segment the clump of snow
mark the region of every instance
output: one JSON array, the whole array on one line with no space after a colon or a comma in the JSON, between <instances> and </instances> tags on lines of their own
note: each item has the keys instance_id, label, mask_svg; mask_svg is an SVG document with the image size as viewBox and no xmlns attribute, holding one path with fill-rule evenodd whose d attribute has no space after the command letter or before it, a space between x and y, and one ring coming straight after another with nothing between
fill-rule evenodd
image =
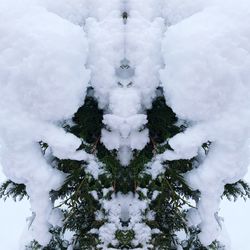
<instances>
[{"instance_id":1,"label":"clump of snow","mask_svg":"<svg viewBox=\"0 0 250 250\"><path fill-rule=\"evenodd\" d=\"M217 1L215 0L164 0L164 2L162 5L162 16L165 18L166 24L170 26L176 24L197 13L198 12L202 11L205 7L212 4L212 2Z\"/></svg>"},{"instance_id":2,"label":"clump of snow","mask_svg":"<svg viewBox=\"0 0 250 250\"><path fill-rule=\"evenodd\" d=\"M134 69L134 74L131 80L133 83L134 88L138 91L141 97L140 104L144 107L151 108L152 101L156 94L156 89L160 83L159 75L159 71L163 66L161 51L161 42L165 29L164 22L163 18L156 17L151 21L144 18L141 13L139 9L133 9L134 13L131 9L130 17L127 22L126 29L126 51L125 58L130 62L130 66Z\"/></svg>"},{"instance_id":3,"label":"clump of snow","mask_svg":"<svg viewBox=\"0 0 250 250\"><path fill-rule=\"evenodd\" d=\"M38 240L40 244L45 245L49 242L51 236L48 232L49 222L54 221L51 217L52 205L49 198L49 191L58 189L64 179L64 175L50 166L43 156L38 142L43 141L49 143L55 156L62 158L76 157L74 153L81 143L79 139L61 129L59 121L71 118L83 101L90 73L84 67L87 51L87 43L83 30L79 27L51 12L32 1L26 0L22 1L16 0L0 0L0 85L1 89L0 98L0 121L1 161L5 173L8 178L17 183L24 183L30 196L31 208L35 214L35 218L32 224L33 237ZM81 159L87 159L89 155L83 154Z\"/></svg>"},{"instance_id":4,"label":"clump of snow","mask_svg":"<svg viewBox=\"0 0 250 250\"><path fill-rule=\"evenodd\" d=\"M108 222L103 225L99 230L101 243L99 247L103 249L114 249L107 246L111 244L115 247L119 243L114 234L119 230L120 230L126 233L130 230L133 230L135 234L135 238L131 241L134 246L140 245L143 247L137 248L133 248L139 250L146 249L150 245L148 244L151 239L151 228L143 222L143 214L148 206L147 201L140 200L138 195L134 195L131 193L125 195L120 193L113 195L111 200L102 200L102 206L108 216Z\"/></svg>"},{"instance_id":5,"label":"clump of snow","mask_svg":"<svg viewBox=\"0 0 250 250\"><path fill-rule=\"evenodd\" d=\"M127 25L122 19L122 6L114 4L111 12L100 20L100 17L90 18L86 19L86 28L89 40L90 50L88 60L88 66L91 70L91 85L95 90L95 95L99 102L99 106L105 110L107 114L104 115L104 123L107 127L102 132L102 136L101 140L109 150L117 149L120 161L124 165L128 165L131 158L133 149L142 149L148 141L148 131L145 129L139 132L147 122L146 116L142 112L142 106L141 104L142 96L138 88L132 81L134 72L129 63L126 53L127 41L133 39L127 31ZM106 10L102 3L99 10ZM105 8L109 8L108 4Z\"/></svg>"},{"instance_id":6,"label":"clump of snow","mask_svg":"<svg viewBox=\"0 0 250 250\"><path fill-rule=\"evenodd\" d=\"M169 142L174 151L167 151L157 157L150 169L153 179L164 171L161 162L167 160L190 159L197 155L202 165L187 174L186 179L193 189L199 189L201 193L198 209L190 211L190 223L197 224L201 227L200 241L205 245L210 244L218 235L220 228L216 214L219 208L220 197L226 183L234 183L243 177L249 163L249 151L250 85L250 30L246 21L250 21L250 6L248 0L229 0L225 3L221 0L129 0L125 1L115 0L54 0L0 0L0 128L1 160L6 176L15 182L25 184L31 201L32 210L35 216L32 225L34 236L42 245L46 245L50 239L48 231L50 224L60 224L60 214L58 210L53 211L49 196L50 190L59 188L64 179L64 175L49 165L49 158L44 157L38 142L42 141L49 144L50 154L59 158L89 161L87 172L97 178L100 170L93 157L82 151L76 151L82 143L79 139L60 128L61 121L69 119L83 102L88 84L94 88L94 94L105 113L103 122L105 126L101 140L109 150L117 150L119 159L124 166L128 165L134 150L141 150L148 142L147 118L145 114L156 94L156 88L162 85L168 103L180 119L188 121L190 126L186 131L172 138ZM134 245L141 244L145 247L151 236L150 228L143 223L142 214L147 208L146 201L141 201L136 196L120 194L108 201L103 201L103 207L108 214L108 222L99 231L103 246L118 243L114 235L117 230L124 230L122 223L129 221L128 228L135 231ZM208 155L201 155L200 146L208 141L212 142ZM126 10L129 17L123 20L121 14ZM86 30L88 43L85 34Z\"/></svg>"},{"instance_id":7,"label":"clump of snow","mask_svg":"<svg viewBox=\"0 0 250 250\"><path fill-rule=\"evenodd\" d=\"M88 0L52 0L54 1L48 0L34 0L40 5L45 7L49 12L52 12L58 15L63 18L68 20L75 24L80 25L84 25L86 19L88 15Z\"/></svg>"},{"instance_id":8,"label":"clump of snow","mask_svg":"<svg viewBox=\"0 0 250 250\"><path fill-rule=\"evenodd\" d=\"M245 0L235 1L231 0L226 2L216 1L205 9L191 16L172 26L167 31L163 43L163 54L166 67L161 73L161 79L163 83L165 95L169 104L180 118L189 121L191 125L189 129L170 140L170 144L174 152L166 152L159 157L165 160L185 158L189 159L197 155L202 144L208 141L212 142L209 153L200 166L189 173L186 178L193 189L199 189L201 193L201 199L198 204L198 211L201 221L200 227L202 231L200 235L201 242L205 245L209 245L217 236L220 229L215 215L219 208L220 199L226 183L234 183L245 175L249 162L249 140L250 133L248 123L250 116L249 106L250 94L250 75L249 71L250 65L250 31L248 23L250 19L250 8L249 1Z\"/></svg>"},{"instance_id":9,"label":"clump of snow","mask_svg":"<svg viewBox=\"0 0 250 250\"><path fill-rule=\"evenodd\" d=\"M82 26L84 26L87 18L94 18L100 21L104 20L110 15L116 15L116 17L121 17L121 10L123 7L123 2L119 0L110 0L106 2L102 0L52 0L54 1L46 0L34 0L42 6L44 6L47 10L56 14L63 18L68 20L73 23Z\"/></svg>"},{"instance_id":10,"label":"clump of snow","mask_svg":"<svg viewBox=\"0 0 250 250\"><path fill-rule=\"evenodd\" d=\"M110 15L98 26L104 30L97 33L99 37L105 30L105 41L112 45L110 50L105 52L103 40L98 39L102 49L98 51L98 60L91 56L92 60L97 61L100 65L100 54L104 59L103 64L98 67L98 73L93 73L93 83L100 101L100 105L107 105L108 114L104 116L104 123L108 130L103 130L102 137L102 141L106 146L110 150L116 149L122 165L128 165L132 155L132 150L136 149L139 150L143 149L149 140L148 135L148 130L144 128L147 122L146 115L144 113L146 108L151 108L152 99L155 97L155 91L159 84L159 70L163 65L160 51L162 38L164 29L164 20L158 17L156 11L150 11L153 2L151 1L144 6L147 8L141 8L143 2L139 1L124 1L123 10L127 11L129 19L121 23L121 18L111 20ZM116 32L108 33L107 29L112 30L118 21ZM100 99L100 94L105 97ZM112 38L106 37L112 34ZM107 84L102 83L107 80ZM114 72L114 68L118 69Z\"/></svg>"},{"instance_id":11,"label":"clump of snow","mask_svg":"<svg viewBox=\"0 0 250 250\"><path fill-rule=\"evenodd\" d=\"M164 5L165 1L163 0L156 0L158 1L152 0L127 0L125 6L126 6L126 10L129 14L132 17L138 14L138 12L141 16L141 20L142 19L152 22L158 17L161 17L162 15L162 8Z\"/></svg>"},{"instance_id":12,"label":"clump of snow","mask_svg":"<svg viewBox=\"0 0 250 250\"><path fill-rule=\"evenodd\" d=\"M109 18L110 17L114 16L121 19L121 15L123 8L124 0L111 0L107 1L99 0L85 0L87 4L86 3L88 10L88 16L94 18L99 21L102 21Z\"/></svg>"},{"instance_id":13,"label":"clump of snow","mask_svg":"<svg viewBox=\"0 0 250 250\"><path fill-rule=\"evenodd\" d=\"M108 149L111 150L115 149L119 150L120 159L123 165L128 165L130 158L130 150L138 149L139 150L143 149L148 141L148 130L139 131L147 122L146 115L142 114L138 114L140 111L141 106L140 103L140 96L138 96L138 92L133 88L119 88L119 87L112 90L110 94L110 104L109 106L113 112L113 114L108 114L104 116L104 124L112 131L103 130L102 135L102 140Z\"/></svg>"},{"instance_id":14,"label":"clump of snow","mask_svg":"<svg viewBox=\"0 0 250 250\"><path fill-rule=\"evenodd\" d=\"M89 51L87 65L91 72L91 85L95 90L95 95L98 100L100 108L104 108L108 105L109 101L109 94L111 89L117 87L118 83L118 79L116 75L116 68L119 68L121 60L124 58L124 53L123 42L124 44L123 23L121 18L117 17L116 13L112 12L105 20L99 21L95 18L90 17L86 20L86 24L85 28L87 33L89 44Z\"/></svg>"}]
</instances>

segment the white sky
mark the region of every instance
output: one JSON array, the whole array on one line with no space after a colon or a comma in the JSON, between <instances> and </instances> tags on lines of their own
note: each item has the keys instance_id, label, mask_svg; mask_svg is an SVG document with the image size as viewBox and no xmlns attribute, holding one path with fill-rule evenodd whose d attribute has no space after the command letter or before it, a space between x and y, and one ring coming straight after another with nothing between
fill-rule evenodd
<instances>
[{"instance_id":1,"label":"white sky","mask_svg":"<svg viewBox=\"0 0 250 250\"><path fill-rule=\"evenodd\" d=\"M21 202L16 202L16 203L11 200L4 202L0 200L0 250L19 250L19 244L22 233L25 227L25 222L27 217L30 216L29 205L27 201ZM245 202L242 200L238 200L236 203L232 202L224 201L222 205L221 212L220 214L224 216L226 227L229 235L231 239L232 250L249 250L249 236L250 214L250 201ZM4 177L0 173L0 181L4 181ZM250 181L250 174L247 176L247 180Z\"/></svg>"},{"instance_id":2,"label":"white sky","mask_svg":"<svg viewBox=\"0 0 250 250\"><path fill-rule=\"evenodd\" d=\"M231 238L231 244L232 250L248 250L250 249L249 242L249 237L250 229L249 231L250 219L250 200L246 201L246 202L242 199L240 199L235 202L223 201L221 208L221 213L219 214L223 215L225 222L226 227L230 238ZM246 181L250 182L250 172L249 172L245 179Z\"/></svg>"}]
</instances>

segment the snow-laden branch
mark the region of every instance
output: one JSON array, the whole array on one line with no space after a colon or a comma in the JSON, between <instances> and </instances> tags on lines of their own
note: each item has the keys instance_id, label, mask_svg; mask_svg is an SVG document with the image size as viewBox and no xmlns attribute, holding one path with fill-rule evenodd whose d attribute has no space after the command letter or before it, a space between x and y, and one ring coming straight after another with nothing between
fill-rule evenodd
<instances>
[{"instance_id":1,"label":"snow-laden branch","mask_svg":"<svg viewBox=\"0 0 250 250\"><path fill-rule=\"evenodd\" d=\"M161 73L165 96L169 104L180 118L187 120L194 126L181 134L168 141L175 152L167 152L161 156L163 161L184 158L189 159L197 155L200 145L209 141L213 142L208 155L200 166L189 173L186 178L193 189L198 189L201 193L201 199L198 204L198 210L201 220L201 229L200 240L204 245L208 245L218 236L218 226L215 215L219 208L220 197L223 193L225 184L236 182L242 178L246 172L249 164L249 138L250 134L249 125L250 113L249 109L250 91L249 83L250 79L250 35L248 23L250 19L249 1L243 0L239 1L212 1L211 6L172 26L167 31L163 43L163 54L166 67Z\"/></svg>"},{"instance_id":2,"label":"snow-laden branch","mask_svg":"<svg viewBox=\"0 0 250 250\"><path fill-rule=\"evenodd\" d=\"M64 175L50 166L44 159L38 141L49 142L57 157L66 158L74 157L73 154L80 144L80 139L66 133L56 124L60 121L71 118L84 99L90 72L84 68L87 54L87 42L82 29L31 1L11 1L0 1L0 85L1 89L0 96L0 126L1 148L1 162L7 177L17 183L24 183L31 202L31 209L37 215L32 226L35 238L42 244L46 245L50 239L48 228L52 206L49 196L49 191L58 189L63 181ZM85 154L82 159L88 159Z\"/></svg>"},{"instance_id":3,"label":"snow-laden branch","mask_svg":"<svg viewBox=\"0 0 250 250\"><path fill-rule=\"evenodd\" d=\"M107 1L99 0L0 0L0 122L1 162L8 178L17 183L24 183L31 200L32 210L36 215L33 225L34 237L44 246L51 240L48 231L52 208L49 191L58 189L64 180L64 175L50 166L43 156L38 143L42 141L49 144L53 156L62 159L69 159L89 162L96 177L94 157L83 151L76 151L82 143L80 139L62 129L60 123L72 117L84 100L87 86L92 87L100 108L104 110L104 115L101 141L108 150L117 150L121 165L128 166L133 156L133 150L142 150L149 141L146 110L150 109L158 87L163 87L166 101L180 119L188 121L190 126L182 133L175 136L168 142L172 149L156 156L151 172L154 179L162 171L161 162L200 157L201 165L188 173L185 178L192 188L201 192L201 198L198 203L196 214L199 218L201 232L200 239L204 245L209 245L217 236L219 228L216 217L219 207L219 203L225 184L236 182L243 177L249 164L249 160L250 78L250 33L248 21L250 21L250 7L248 0L213 0L209 1L201 0L111 0ZM109 222L119 224L118 216L124 216L124 206L116 210L122 200L135 205L139 197L121 196L104 203L105 210L115 216L109 215ZM211 145L207 156L202 158L199 150L202 144L210 141ZM141 230L141 215L130 214L139 220L133 226ZM147 205L143 202L135 208L136 213L141 205L143 211ZM100 229L105 231L110 223ZM146 239L151 239L147 230ZM136 244L141 243L138 236Z\"/></svg>"}]
</instances>

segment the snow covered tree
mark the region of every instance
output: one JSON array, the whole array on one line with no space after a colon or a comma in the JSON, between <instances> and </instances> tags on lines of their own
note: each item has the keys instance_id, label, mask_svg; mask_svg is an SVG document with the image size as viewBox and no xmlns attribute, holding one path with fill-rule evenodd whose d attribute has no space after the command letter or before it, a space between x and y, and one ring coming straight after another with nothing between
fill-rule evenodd
<instances>
[{"instance_id":1,"label":"snow covered tree","mask_svg":"<svg viewBox=\"0 0 250 250\"><path fill-rule=\"evenodd\" d=\"M128 167L122 167L117 158L117 152L109 152L100 141L103 115L103 111L99 109L91 89L84 104L75 114L71 123L64 125L64 129L82 139L82 144L78 150L84 150L89 153L94 153L103 165L103 173L96 178L86 171L86 162L73 160L61 160L54 157L51 161L53 167L65 173L67 177L59 190L50 192L50 196L56 208L62 208L63 224L49 229L53 237L48 245L44 247L33 241L26 249L41 249L45 250L62 249L102 249L98 231L107 221L105 210L102 206L102 200L112 201L112 195L125 195L132 193L135 198L137 194L139 200L149 203L144 212L143 220L152 230L152 237L147 243L148 249L176 249L181 246L185 249L222 249L219 243L215 242L207 248L202 246L198 238L199 228L189 227L187 220L188 209L193 208L195 201L199 200L199 192L192 190L185 181L184 177L187 172L198 166L198 159L168 161L164 162L164 168L157 175L148 172L149 164L156 155L170 148L168 140L177 134L183 132L187 125L179 123L175 114L166 104L163 96L159 95L154 101L151 109L147 111L148 122L147 126L149 130L150 141L143 150L134 152L134 157ZM121 229L115 231L116 244L111 246L116 249L133 249L142 248L141 244L135 245L134 240L135 234L134 229L129 228L130 220L135 218L125 218L119 217L122 225ZM4 198L11 197L21 199L27 195L24 185L6 181L0 189L0 196ZM240 196L246 198L250 196L250 187L244 182L240 180L237 184L226 184L224 195L235 199ZM39 142L45 155L49 147L46 143ZM209 142L201 147L206 155L209 149Z\"/></svg>"},{"instance_id":2,"label":"snow covered tree","mask_svg":"<svg viewBox=\"0 0 250 250\"><path fill-rule=\"evenodd\" d=\"M187 0L184 4L183 0L109 0L64 0L60 1L32 0L0 0L0 119L1 164L9 180L0 187L0 196L4 199L11 197L15 199L29 198L32 212L27 231L31 233L25 248L33 250L132 249L169 249L198 250L225 249L224 243L219 236L224 226L219 213L219 201L224 197L236 199L240 197L250 198L250 187L242 179L249 163L249 78L249 29L246 25L250 12L247 0L241 0L236 4L234 0L224 1ZM46 20L47 26L40 20Z\"/></svg>"}]
</instances>

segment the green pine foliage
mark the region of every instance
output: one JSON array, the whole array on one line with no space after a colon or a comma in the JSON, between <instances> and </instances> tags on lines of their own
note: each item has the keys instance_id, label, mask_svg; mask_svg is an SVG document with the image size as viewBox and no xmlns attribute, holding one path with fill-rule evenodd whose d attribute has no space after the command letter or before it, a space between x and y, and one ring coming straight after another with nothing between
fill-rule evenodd
<instances>
[{"instance_id":1,"label":"green pine foliage","mask_svg":"<svg viewBox=\"0 0 250 250\"><path fill-rule=\"evenodd\" d=\"M178 246L182 246L184 250L215 250L223 249L219 242L215 242L208 247L203 247L197 237L199 232L199 228L188 228L186 216L188 209L193 207L200 196L199 192L191 189L185 181L185 174L197 166L198 159L169 161L164 162L164 172L154 179L147 171L147 166L157 154L162 153L167 149L171 150L168 140L177 134L183 132L186 128L185 124L179 122L174 112L167 106L163 95L159 95L153 102L151 109L147 111L150 141L142 151L133 151L133 159L128 167L122 167L117 158L117 152L107 150L100 140L102 127L103 111L98 108L98 103L91 93L92 89L87 96L84 104L75 114L73 118L73 125L65 124L65 130L72 133L82 140L82 145L78 150L84 150L89 153L94 154L103 166L103 173L96 179L86 172L86 162L80 161L53 159L51 165L67 175L64 183L58 191L51 191L51 199L57 208L62 210L64 219L62 227L51 228L52 239L49 245L44 248L34 241L26 248L32 250L65 250L70 246L75 250L99 249L100 240L97 231L106 221L105 216L101 220L96 220L96 212L100 211L105 214L99 200L104 199L111 199L111 195L117 193L127 194L131 192L139 194L140 199L146 199L150 201L149 208L145 212L144 221L150 228L155 229L150 244L154 246L148 249L175 250ZM0 186L0 198L6 199L10 197L20 200L27 196L25 185L14 183L9 180ZM250 198L250 186L242 180L234 184L226 184L223 196L229 199L241 197L245 199ZM132 241L135 235L133 230L118 230L115 235L119 242L118 249L132 249L139 246L133 246ZM201 146L206 155L209 151L210 141ZM40 141L41 150L45 153L49 145ZM186 240L180 240L177 235L181 232L186 235ZM155 213L154 219L147 219L147 212ZM65 238L67 234L73 235L70 241ZM104 189L111 191L104 193ZM147 189L146 193L140 190Z\"/></svg>"},{"instance_id":2,"label":"green pine foliage","mask_svg":"<svg viewBox=\"0 0 250 250\"><path fill-rule=\"evenodd\" d=\"M20 201L25 197L27 197L26 189L24 184L19 184L15 183L10 180L5 181L7 182L2 183L2 184L0 187L0 199L4 199L5 200L8 198L13 198L15 202L16 201L18 200Z\"/></svg>"}]
</instances>

